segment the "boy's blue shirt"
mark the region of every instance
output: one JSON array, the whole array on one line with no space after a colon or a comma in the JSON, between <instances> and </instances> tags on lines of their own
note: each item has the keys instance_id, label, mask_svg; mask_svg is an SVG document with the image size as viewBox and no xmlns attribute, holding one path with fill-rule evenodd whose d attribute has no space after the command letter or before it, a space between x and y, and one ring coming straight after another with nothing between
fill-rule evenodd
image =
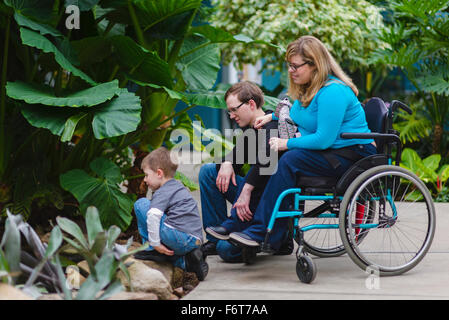
<instances>
[{"instance_id":1,"label":"boy's blue shirt","mask_svg":"<svg viewBox=\"0 0 449 320\"><path fill-rule=\"evenodd\" d=\"M371 139L343 139L339 137L341 133L346 132L369 133L364 111L360 103L351 88L335 77L331 76L327 84L321 88L312 100L308 107L303 107L299 100L295 100L290 111L290 117L297 125L301 136L297 138L292 138L287 141L287 149L300 148L318 150L322 150L330 148L335 149L357 144L366 144L374 141Z\"/></svg>"}]
</instances>

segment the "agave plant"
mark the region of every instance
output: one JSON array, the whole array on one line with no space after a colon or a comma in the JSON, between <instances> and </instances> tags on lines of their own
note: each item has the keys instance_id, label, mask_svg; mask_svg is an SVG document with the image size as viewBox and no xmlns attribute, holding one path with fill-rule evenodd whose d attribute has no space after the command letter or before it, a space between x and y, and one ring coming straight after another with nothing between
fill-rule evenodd
<instances>
[{"instance_id":1,"label":"agave plant","mask_svg":"<svg viewBox=\"0 0 449 320\"><path fill-rule=\"evenodd\" d=\"M111 226L108 230L104 230L101 223L98 211L95 207L88 207L85 217L87 236L86 238L77 224L66 218L58 217L57 222L58 226L71 237L63 236L64 240L72 247L76 250L78 254L82 255L88 263L90 274L86 281L82 284L76 297L77 300L105 299L118 292L124 289L120 281L117 277L117 271L120 269L125 275L131 284L130 277L125 260L135 253L146 249L149 245L145 245L132 251L127 252L132 243L132 237L128 240L126 245L120 245L115 243L122 230L116 226ZM71 294L66 290L64 294L66 299L71 299ZM105 291L98 297L99 291Z\"/></svg>"},{"instance_id":2,"label":"agave plant","mask_svg":"<svg viewBox=\"0 0 449 320\"><path fill-rule=\"evenodd\" d=\"M4 282L21 287L24 292L35 298L41 296L41 286L48 292L56 292L60 294L66 299L70 300L74 297L68 285L67 278L62 266L60 256L68 246L75 249L76 253L84 257L89 265L90 275L81 286L76 294L75 299L79 300L106 299L112 295L124 289L117 277L117 273L120 269L127 277L130 284L129 274L125 260L134 253L146 249L146 245L129 252L128 251L133 239L129 239L126 245L120 245L115 242L122 231L114 225L105 231L101 224L98 211L95 207L88 207L86 214L87 239L83 234L78 225L67 218L57 218L58 225L52 229L48 244L44 244L31 226L23 220L19 214L15 216L9 213L5 225L5 229L0 246L0 279ZM28 244L29 249L25 250L21 242L21 233ZM63 235L62 231L66 232L70 237ZM25 283L18 283L20 278ZM67 244L63 245L64 240Z\"/></svg>"}]
</instances>

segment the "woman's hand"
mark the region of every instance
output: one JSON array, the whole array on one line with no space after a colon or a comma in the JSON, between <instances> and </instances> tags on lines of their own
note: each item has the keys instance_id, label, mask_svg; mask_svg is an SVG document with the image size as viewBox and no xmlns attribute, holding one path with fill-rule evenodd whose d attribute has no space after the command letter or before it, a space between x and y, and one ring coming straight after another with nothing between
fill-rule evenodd
<instances>
[{"instance_id":1,"label":"woman's hand","mask_svg":"<svg viewBox=\"0 0 449 320\"><path fill-rule=\"evenodd\" d=\"M251 193L254 188L252 185L246 184L245 184L239 196L239 197L233 206L236 210L237 215L241 221L249 221L252 219L253 215L249 207L251 197Z\"/></svg>"},{"instance_id":2,"label":"woman's hand","mask_svg":"<svg viewBox=\"0 0 449 320\"><path fill-rule=\"evenodd\" d=\"M166 247L165 245L161 244L158 246L154 246L154 249L160 253L170 256L174 255L174 251L171 250Z\"/></svg>"},{"instance_id":3,"label":"woman's hand","mask_svg":"<svg viewBox=\"0 0 449 320\"><path fill-rule=\"evenodd\" d=\"M263 116L261 116L256 118L254 124L254 128L257 129L261 128L264 125L272 120L272 115L271 113Z\"/></svg>"},{"instance_id":4,"label":"woman's hand","mask_svg":"<svg viewBox=\"0 0 449 320\"><path fill-rule=\"evenodd\" d=\"M287 143L288 139L283 139L276 137L271 137L269 141L270 148L274 150L275 151L283 151L288 149L287 147Z\"/></svg>"},{"instance_id":5,"label":"woman's hand","mask_svg":"<svg viewBox=\"0 0 449 320\"><path fill-rule=\"evenodd\" d=\"M223 163L222 163L216 179L216 186L218 187L219 191L223 193L227 192L229 186L229 182L232 181L232 182L236 187L236 182L235 173L231 163L229 162L225 162Z\"/></svg>"}]
</instances>

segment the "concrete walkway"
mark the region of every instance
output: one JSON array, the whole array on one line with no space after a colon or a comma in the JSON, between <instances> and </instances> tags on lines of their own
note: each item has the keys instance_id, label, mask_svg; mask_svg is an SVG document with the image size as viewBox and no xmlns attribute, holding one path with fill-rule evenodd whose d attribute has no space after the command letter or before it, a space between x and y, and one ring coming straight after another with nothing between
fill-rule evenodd
<instances>
[{"instance_id":1,"label":"concrete walkway","mask_svg":"<svg viewBox=\"0 0 449 320\"><path fill-rule=\"evenodd\" d=\"M379 278L378 289L369 289L371 283L368 278L368 274L354 264L348 255L334 258L321 258L313 257L318 269L316 279L310 284L305 284L300 282L296 274L296 258L294 254L287 256L276 256L259 254L255 265L234 264L224 263L218 256L210 256L207 260L210 270L206 280L200 283L192 292L185 296L183 300L240 300L245 299L262 300L343 299L449 299L449 203L435 203L437 215L437 220L435 236L431 248L423 260L412 270L399 276ZM184 170L186 174L196 181L199 167L189 170ZM194 195L200 205L199 191L194 191Z\"/></svg>"}]
</instances>

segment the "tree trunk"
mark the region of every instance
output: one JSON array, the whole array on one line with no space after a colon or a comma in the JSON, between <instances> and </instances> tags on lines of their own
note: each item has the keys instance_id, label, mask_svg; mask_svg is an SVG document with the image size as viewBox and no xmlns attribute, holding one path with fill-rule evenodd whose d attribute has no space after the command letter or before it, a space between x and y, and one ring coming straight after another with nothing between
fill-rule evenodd
<instances>
[{"instance_id":1,"label":"tree trunk","mask_svg":"<svg viewBox=\"0 0 449 320\"><path fill-rule=\"evenodd\" d=\"M435 124L434 129L434 133L432 143L432 154L435 154L440 153L442 136L443 136L443 128L441 124Z\"/></svg>"}]
</instances>

